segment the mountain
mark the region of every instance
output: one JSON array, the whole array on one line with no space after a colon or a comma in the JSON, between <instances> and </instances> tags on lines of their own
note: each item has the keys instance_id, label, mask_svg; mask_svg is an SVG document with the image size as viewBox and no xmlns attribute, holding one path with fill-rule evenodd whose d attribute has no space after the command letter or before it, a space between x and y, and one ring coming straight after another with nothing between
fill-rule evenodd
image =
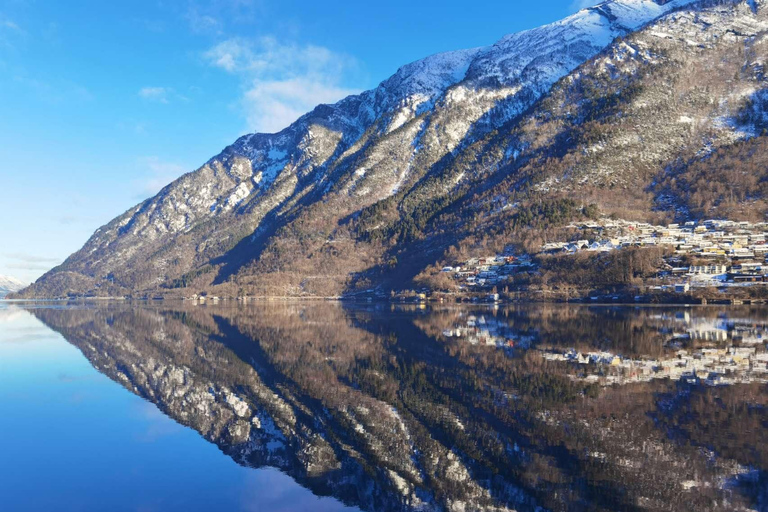
<instances>
[{"instance_id":1,"label":"mountain","mask_svg":"<svg viewBox=\"0 0 768 512\"><path fill-rule=\"evenodd\" d=\"M0 298L4 297L11 293L20 291L28 285L12 277L0 275Z\"/></svg>"},{"instance_id":2,"label":"mountain","mask_svg":"<svg viewBox=\"0 0 768 512\"><path fill-rule=\"evenodd\" d=\"M96 231L84 247L19 295L26 296L188 294L205 290L224 295L329 296L370 289L386 290L411 285L424 269L458 253L510 245L523 248L539 242L544 228L555 229L567 215L550 215L565 199L594 206L604 215L646 220L718 215L748 219L763 218L768 208L765 174L766 82L764 71L767 19L764 0L609 0L553 24L504 37L492 46L435 55L405 66L376 88L331 105L320 105L280 133L245 135L201 167Z\"/></svg>"}]
</instances>

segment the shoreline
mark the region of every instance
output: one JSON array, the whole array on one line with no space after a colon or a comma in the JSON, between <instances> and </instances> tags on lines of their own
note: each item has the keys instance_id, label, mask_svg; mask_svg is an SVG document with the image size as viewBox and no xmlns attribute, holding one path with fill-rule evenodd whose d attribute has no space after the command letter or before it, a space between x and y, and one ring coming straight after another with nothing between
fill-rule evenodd
<instances>
[{"instance_id":1,"label":"shoreline","mask_svg":"<svg viewBox=\"0 0 768 512\"><path fill-rule=\"evenodd\" d=\"M768 306L768 299L737 299L703 300L687 297L692 300L669 301L627 300L592 300L588 298L568 299L533 299L465 300L437 300L433 299L417 300L364 299L339 297L294 297L286 296L284 297L249 297L245 300L222 297L216 300L194 300L174 297L164 298L88 297L55 298L47 299L16 299L0 298L0 304L87 304L108 303L141 304L179 303L197 306L238 305L273 303L312 302L331 302L355 304L387 304L405 306L512 306L530 304L537 304L609 307L613 306L628 307L673 307L740 306Z\"/></svg>"}]
</instances>

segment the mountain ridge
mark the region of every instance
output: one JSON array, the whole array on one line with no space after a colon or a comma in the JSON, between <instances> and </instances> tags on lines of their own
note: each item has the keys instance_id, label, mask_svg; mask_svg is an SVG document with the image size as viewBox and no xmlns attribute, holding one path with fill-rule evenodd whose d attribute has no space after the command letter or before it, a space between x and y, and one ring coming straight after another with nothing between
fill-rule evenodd
<instances>
[{"instance_id":1,"label":"mountain ridge","mask_svg":"<svg viewBox=\"0 0 768 512\"><path fill-rule=\"evenodd\" d=\"M245 293L265 282L273 283L278 273L288 284L269 284L267 295L338 294L372 279L367 270L392 264L396 252L390 246L370 244L357 221L378 207L384 222L421 222L413 216L471 190L486 188L512 160L531 158L530 141L515 141L481 154L474 150L549 95L553 86L599 55L615 42L667 14L689 9L740 9L744 2L612 0L582 11L554 24L507 36L490 47L438 54L407 65L377 87L332 105L321 105L277 134L246 134L196 171L186 175L97 231L83 248L24 292L23 296L58 296L64 294L122 295L138 291L198 287L235 282ZM296 254L322 263L317 275L301 277ZM464 166L464 172L446 173L446 169ZM756 17L759 3L747 5Z\"/></svg>"}]
</instances>

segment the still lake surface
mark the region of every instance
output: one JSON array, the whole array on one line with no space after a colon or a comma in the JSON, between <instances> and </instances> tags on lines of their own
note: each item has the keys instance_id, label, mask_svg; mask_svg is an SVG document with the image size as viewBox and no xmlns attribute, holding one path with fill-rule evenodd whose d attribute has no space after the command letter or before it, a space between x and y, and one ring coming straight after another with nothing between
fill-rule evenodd
<instances>
[{"instance_id":1,"label":"still lake surface","mask_svg":"<svg viewBox=\"0 0 768 512\"><path fill-rule=\"evenodd\" d=\"M495 307L364 305L298 302L251 305L114 304L58 305L0 303L0 511L163 511L658 510L768 510L768 309L756 307L633 307L542 305Z\"/></svg>"}]
</instances>

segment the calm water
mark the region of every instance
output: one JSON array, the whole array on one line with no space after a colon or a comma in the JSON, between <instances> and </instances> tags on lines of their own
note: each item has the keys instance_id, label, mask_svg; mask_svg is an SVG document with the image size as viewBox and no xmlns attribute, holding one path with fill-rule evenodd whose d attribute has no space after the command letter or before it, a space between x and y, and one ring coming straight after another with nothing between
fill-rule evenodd
<instances>
[{"instance_id":1,"label":"calm water","mask_svg":"<svg viewBox=\"0 0 768 512\"><path fill-rule=\"evenodd\" d=\"M380 306L345 306L329 303L293 303L246 306L102 305L40 306L0 305L0 511L186 511L633 510L768 510L768 352L768 309L744 307L650 308L543 306L500 308Z\"/></svg>"}]
</instances>

